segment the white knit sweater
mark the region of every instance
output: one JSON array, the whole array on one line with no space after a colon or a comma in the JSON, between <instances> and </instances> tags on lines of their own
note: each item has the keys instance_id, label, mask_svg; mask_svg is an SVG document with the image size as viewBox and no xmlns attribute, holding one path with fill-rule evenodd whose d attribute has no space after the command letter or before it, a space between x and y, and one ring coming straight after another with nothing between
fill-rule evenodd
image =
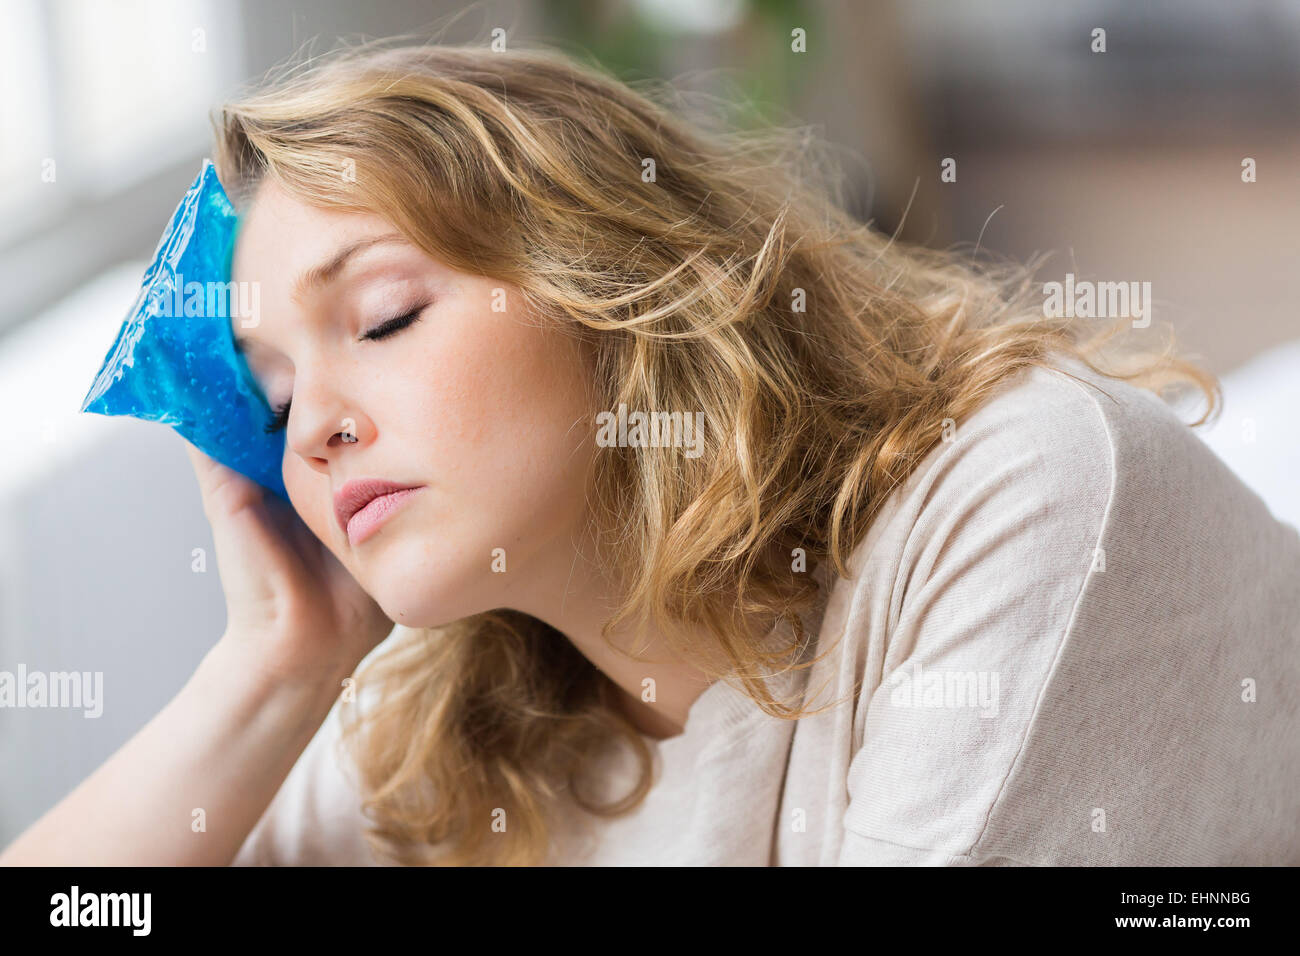
<instances>
[{"instance_id":1,"label":"white knit sweater","mask_svg":"<svg viewBox=\"0 0 1300 956\"><path fill-rule=\"evenodd\" d=\"M802 696L804 706L840 705L794 722L768 717L730 683L716 682L696 700L682 735L649 744L656 756L654 788L634 813L607 822L574 809L554 830L550 862L559 865L1175 865L1300 863L1300 534L1282 523L1153 395L1066 364L1090 385L1043 368L1022 373L940 443L890 499L854 553L850 579L837 580L814 617L816 666L778 676L773 691ZM331 713L235 860L235 864L371 865L353 774L336 749L338 715ZM630 787L631 756L613 755L601 766L608 796Z\"/></svg>"}]
</instances>

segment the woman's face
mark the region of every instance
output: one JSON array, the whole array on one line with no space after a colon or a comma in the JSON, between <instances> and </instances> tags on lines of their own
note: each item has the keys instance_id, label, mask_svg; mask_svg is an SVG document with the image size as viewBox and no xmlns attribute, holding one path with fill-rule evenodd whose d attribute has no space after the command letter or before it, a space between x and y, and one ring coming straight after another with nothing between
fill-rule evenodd
<instances>
[{"instance_id":1,"label":"woman's face","mask_svg":"<svg viewBox=\"0 0 1300 956\"><path fill-rule=\"evenodd\" d=\"M249 366L273 408L291 400L282 475L296 512L395 623L431 627L494 607L517 606L510 585L530 579L530 571L571 565L584 514L585 490L593 449L586 393L587 369L575 337L542 326L528 310L518 289L500 281L454 271L401 239L381 217L308 207L269 181L261 187L241 229L233 267L235 281L260 283L260 312L254 328L231 321ZM418 486L365 538L350 537L335 517L336 495L346 484L365 478ZM494 549L503 549L505 573L494 569ZM391 331L380 339L369 335L383 324ZM410 325L389 321L416 313Z\"/></svg>"}]
</instances>

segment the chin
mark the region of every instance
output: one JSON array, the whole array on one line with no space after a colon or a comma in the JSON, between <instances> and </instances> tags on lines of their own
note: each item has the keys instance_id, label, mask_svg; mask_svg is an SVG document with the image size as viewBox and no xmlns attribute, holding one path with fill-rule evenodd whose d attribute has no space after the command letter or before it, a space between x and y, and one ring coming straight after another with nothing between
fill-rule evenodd
<instances>
[{"instance_id":1,"label":"chin","mask_svg":"<svg viewBox=\"0 0 1300 956\"><path fill-rule=\"evenodd\" d=\"M437 627L480 612L489 606L476 599L483 586L483 569L448 563L448 559L463 554L462 549L440 545L436 556L430 553L430 547L396 539L386 542L374 541L384 550L365 560L359 581L393 623L412 628Z\"/></svg>"},{"instance_id":2,"label":"chin","mask_svg":"<svg viewBox=\"0 0 1300 956\"><path fill-rule=\"evenodd\" d=\"M425 589L417 592L409 591L398 593L396 588L389 594L371 594L388 618L396 624L415 629L440 627L478 612L479 608L461 610L452 606L448 601L439 600L439 596Z\"/></svg>"}]
</instances>

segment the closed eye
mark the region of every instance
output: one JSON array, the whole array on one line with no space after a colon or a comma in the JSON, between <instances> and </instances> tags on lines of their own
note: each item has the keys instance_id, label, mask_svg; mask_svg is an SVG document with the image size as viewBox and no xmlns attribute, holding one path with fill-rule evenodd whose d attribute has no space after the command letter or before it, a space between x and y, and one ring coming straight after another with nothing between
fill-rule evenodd
<instances>
[{"instance_id":1,"label":"closed eye","mask_svg":"<svg viewBox=\"0 0 1300 956\"><path fill-rule=\"evenodd\" d=\"M383 322L364 334L362 338L369 340L378 340L388 337L418 321L422 312L430 303L425 303L406 313Z\"/></svg>"},{"instance_id":2,"label":"closed eye","mask_svg":"<svg viewBox=\"0 0 1300 956\"><path fill-rule=\"evenodd\" d=\"M265 433L272 434L281 431L287 427L288 418L291 402L285 402L276 409L274 416L271 422L264 426Z\"/></svg>"},{"instance_id":3,"label":"closed eye","mask_svg":"<svg viewBox=\"0 0 1300 956\"><path fill-rule=\"evenodd\" d=\"M422 312L431 304L426 302L405 314L386 320L365 333L362 337L363 340L381 340L389 337L420 320ZM284 430L287 426L292 400L276 407L272 421L263 427L266 433L271 434Z\"/></svg>"}]
</instances>

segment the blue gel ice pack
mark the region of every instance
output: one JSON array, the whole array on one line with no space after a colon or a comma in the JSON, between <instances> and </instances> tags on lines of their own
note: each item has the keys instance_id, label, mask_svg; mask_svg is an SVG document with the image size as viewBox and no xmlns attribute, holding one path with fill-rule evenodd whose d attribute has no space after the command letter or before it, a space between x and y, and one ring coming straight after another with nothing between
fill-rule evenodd
<instances>
[{"instance_id":1,"label":"blue gel ice pack","mask_svg":"<svg viewBox=\"0 0 1300 956\"><path fill-rule=\"evenodd\" d=\"M281 473L285 439L283 432L269 434L264 430L274 415L234 342L231 315L246 328L258 322L256 289L236 288L230 277L237 217L210 161L205 160L201 171L178 205L144 274L139 293L82 404L81 411L111 416L128 416L169 425L210 457L287 499Z\"/></svg>"}]
</instances>

